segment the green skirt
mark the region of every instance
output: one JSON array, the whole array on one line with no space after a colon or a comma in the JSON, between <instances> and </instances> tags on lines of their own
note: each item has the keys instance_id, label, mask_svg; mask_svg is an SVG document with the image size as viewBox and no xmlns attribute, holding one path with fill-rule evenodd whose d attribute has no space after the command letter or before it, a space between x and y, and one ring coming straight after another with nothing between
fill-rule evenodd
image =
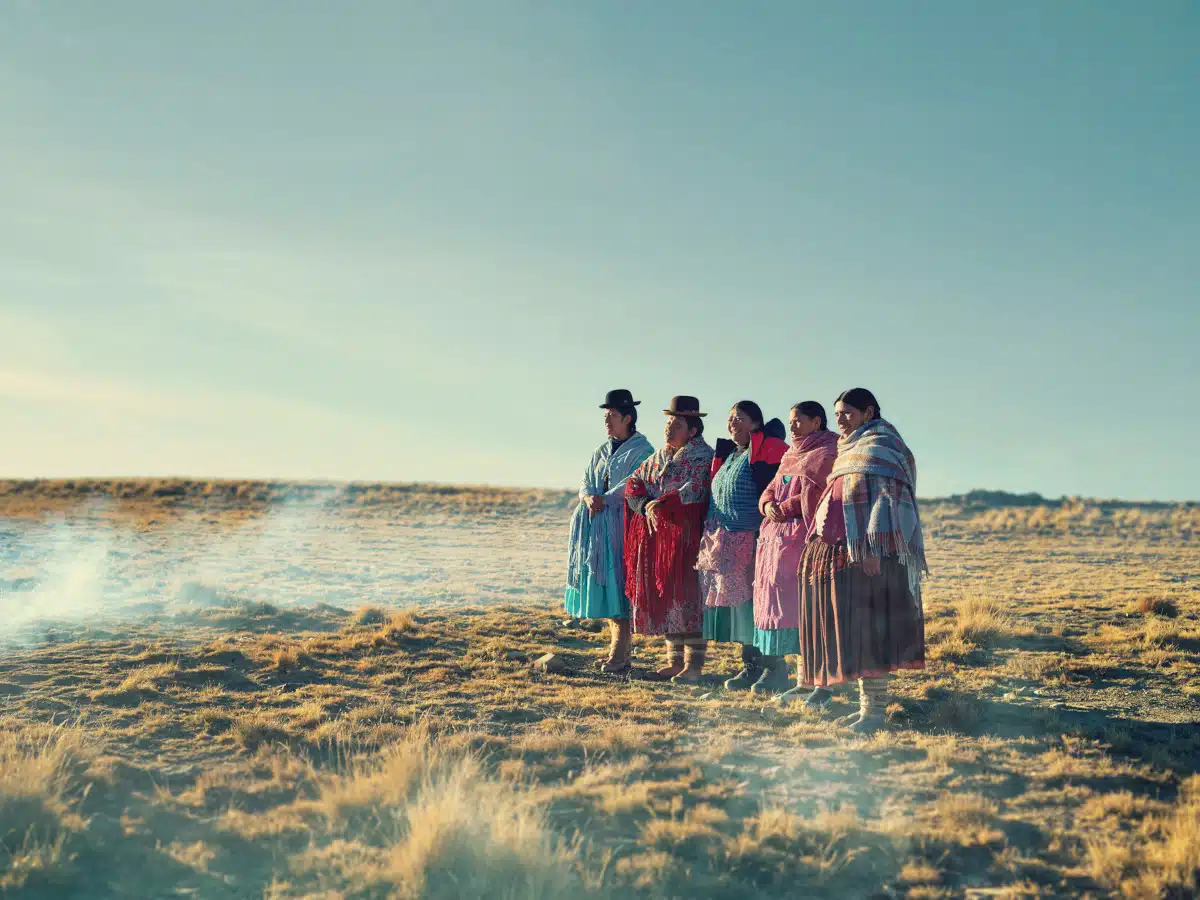
<instances>
[{"instance_id":1,"label":"green skirt","mask_svg":"<svg viewBox=\"0 0 1200 900\"><path fill-rule=\"evenodd\" d=\"M702 632L705 639L718 642L733 642L750 645L755 644L755 633L753 603L746 603L739 606L729 607L708 607L704 608Z\"/></svg>"},{"instance_id":2,"label":"green skirt","mask_svg":"<svg viewBox=\"0 0 1200 900\"><path fill-rule=\"evenodd\" d=\"M623 619L629 617L629 603L623 589L624 580L611 570L607 573L606 585L599 584L585 565L580 589L568 586L565 592L564 605L568 614L578 619Z\"/></svg>"},{"instance_id":3,"label":"green skirt","mask_svg":"<svg viewBox=\"0 0 1200 900\"><path fill-rule=\"evenodd\" d=\"M775 657L800 654L799 632L796 627L773 630L755 629L754 644L762 654Z\"/></svg>"}]
</instances>

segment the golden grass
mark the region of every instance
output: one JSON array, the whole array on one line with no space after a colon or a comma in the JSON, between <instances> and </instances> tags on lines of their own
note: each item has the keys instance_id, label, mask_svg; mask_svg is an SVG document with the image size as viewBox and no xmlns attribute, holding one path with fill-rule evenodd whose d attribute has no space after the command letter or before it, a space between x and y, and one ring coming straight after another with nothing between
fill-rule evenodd
<instances>
[{"instance_id":1,"label":"golden grass","mask_svg":"<svg viewBox=\"0 0 1200 900\"><path fill-rule=\"evenodd\" d=\"M955 516L955 526L976 532L1030 534L1045 536L1082 536L1113 535L1125 538L1148 538L1167 537L1186 541L1200 534L1200 503L1178 504L1137 505L1076 499L1063 502L1029 506L1007 506L989 509L964 509Z\"/></svg>"},{"instance_id":2,"label":"golden grass","mask_svg":"<svg viewBox=\"0 0 1200 900\"><path fill-rule=\"evenodd\" d=\"M420 726L377 757L357 761L341 772L319 778L316 797L276 812L282 820L293 816L313 833L312 844L289 861L291 883L274 885L274 897L310 896L313 890L363 897L384 890L391 896L410 898L451 898L481 896L544 898L559 897L579 884L572 865L571 847L547 827L544 814L525 791L490 780L476 755L446 747Z\"/></svg>"},{"instance_id":3,"label":"golden grass","mask_svg":"<svg viewBox=\"0 0 1200 900\"><path fill-rule=\"evenodd\" d=\"M376 625L384 623L388 620L388 614L381 607L368 605L359 608L355 614L354 619L355 623L361 625Z\"/></svg>"},{"instance_id":4,"label":"golden grass","mask_svg":"<svg viewBox=\"0 0 1200 900\"><path fill-rule=\"evenodd\" d=\"M1070 502L1020 513L931 506L927 669L893 679L889 734L863 742L816 715L751 697L600 677L589 667L607 636L559 629L557 605L534 598L485 610L396 609L371 605L350 614L317 610L300 621L287 609L264 603L228 604L198 618L191 632L30 646L0 658L0 892L23 897L60 896L467 897L589 898L866 896L1187 897L1200 892L1200 780L1193 774L1200 749L1193 708L1200 674L1200 601L1190 508L1142 510ZM426 504L460 504L485 516L560 503L553 495L481 495L367 488L338 496L343 507L393 504L406 515ZM206 495L231 523L289 487L213 485ZM195 502L174 483L117 486L115 501L161 510ZM68 489L48 485L0 495L0 506L68 498ZM567 677L537 673L526 661L548 650L563 654L573 669ZM637 641L635 662L651 669L660 655L657 641ZM734 650L713 645L713 672L735 668ZM837 689L833 714L853 709L854 689Z\"/></svg>"},{"instance_id":5,"label":"golden grass","mask_svg":"<svg viewBox=\"0 0 1200 900\"><path fill-rule=\"evenodd\" d=\"M24 887L48 889L70 877L73 860L69 846L84 824L76 811L78 797L73 795L76 772L86 758L83 735L77 728L34 727L0 734L0 848L6 857L4 869L0 871L0 891L6 892Z\"/></svg>"},{"instance_id":6,"label":"golden grass","mask_svg":"<svg viewBox=\"0 0 1200 900\"><path fill-rule=\"evenodd\" d=\"M1144 596L1136 604L1137 610L1145 614L1151 614L1174 619L1179 613L1178 605L1170 597L1156 596Z\"/></svg>"},{"instance_id":7,"label":"golden grass","mask_svg":"<svg viewBox=\"0 0 1200 900\"><path fill-rule=\"evenodd\" d=\"M449 508L470 515L517 512L548 505L566 508L578 498L574 491L510 488L487 486L392 483L301 483L270 481L256 481L134 478L130 479L0 480L0 515L12 518L36 518L48 513L69 512L83 503L106 508L104 514L158 524L195 507L211 509L231 518L260 515L275 505L302 503L338 510L384 508L408 515Z\"/></svg>"},{"instance_id":8,"label":"golden grass","mask_svg":"<svg viewBox=\"0 0 1200 900\"><path fill-rule=\"evenodd\" d=\"M1178 802L1168 811L1146 815L1130 832L1109 832L1088 843L1088 860L1091 872L1099 883L1124 896L1151 897L1175 897L1196 896L1200 891L1200 775L1193 775L1182 785ZM1110 805L1106 809L1109 821L1119 818ZM1123 805L1136 809L1135 801L1123 799Z\"/></svg>"},{"instance_id":9,"label":"golden grass","mask_svg":"<svg viewBox=\"0 0 1200 900\"><path fill-rule=\"evenodd\" d=\"M1012 628L1011 602L998 597L974 592L968 592L961 595L953 604L956 617L954 624L954 636L964 641L983 646L998 636L1008 633Z\"/></svg>"}]
</instances>

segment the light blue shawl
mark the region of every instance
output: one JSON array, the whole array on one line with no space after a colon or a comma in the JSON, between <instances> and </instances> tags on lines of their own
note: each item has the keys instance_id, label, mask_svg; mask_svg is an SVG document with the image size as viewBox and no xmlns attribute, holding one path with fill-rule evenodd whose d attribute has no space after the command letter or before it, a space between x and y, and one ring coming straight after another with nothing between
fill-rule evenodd
<instances>
[{"instance_id":1,"label":"light blue shawl","mask_svg":"<svg viewBox=\"0 0 1200 900\"><path fill-rule=\"evenodd\" d=\"M613 453L611 441L606 440L594 453L583 477L579 493L580 503L575 510L570 525L568 569L568 586L581 589L584 563L593 579L604 586L610 569L620 577L623 570L623 526L625 502L624 496L626 481L653 452L653 448L641 432L635 432ZM602 495L605 501L604 509L593 517L583 499L590 495Z\"/></svg>"}]
</instances>

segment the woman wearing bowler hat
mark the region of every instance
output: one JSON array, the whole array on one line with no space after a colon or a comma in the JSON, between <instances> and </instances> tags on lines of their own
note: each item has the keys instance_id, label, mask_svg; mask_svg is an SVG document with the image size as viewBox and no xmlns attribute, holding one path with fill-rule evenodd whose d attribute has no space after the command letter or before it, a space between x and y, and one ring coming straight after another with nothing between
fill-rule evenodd
<instances>
[{"instance_id":1,"label":"woman wearing bowler hat","mask_svg":"<svg viewBox=\"0 0 1200 900\"><path fill-rule=\"evenodd\" d=\"M666 445L646 459L626 484L627 511L625 529L626 592L630 600L632 630L640 634L665 635L668 661L655 675L689 683L698 681L705 661L706 643L702 637L703 605L695 567L709 501L713 449L703 440L704 416L696 397L682 395L674 397L664 412L668 417L664 433Z\"/></svg>"},{"instance_id":2,"label":"woman wearing bowler hat","mask_svg":"<svg viewBox=\"0 0 1200 900\"><path fill-rule=\"evenodd\" d=\"M599 661L599 668L610 673L620 673L630 669L631 646L623 560L625 492L626 482L643 461L653 453L651 443L636 430L638 401L625 388L608 391L602 405L607 439L595 450L583 475L577 506L571 519L565 604L567 612L575 618L611 619L612 638L607 658Z\"/></svg>"}]
</instances>

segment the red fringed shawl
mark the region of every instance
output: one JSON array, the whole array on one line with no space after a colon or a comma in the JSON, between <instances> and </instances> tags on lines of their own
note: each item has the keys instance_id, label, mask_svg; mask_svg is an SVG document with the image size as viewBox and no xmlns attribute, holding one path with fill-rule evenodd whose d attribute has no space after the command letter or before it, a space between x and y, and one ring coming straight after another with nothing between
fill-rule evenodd
<instances>
[{"instance_id":1,"label":"red fringed shawl","mask_svg":"<svg viewBox=\"0 0 1200 900\"><path fill-rule=\"evenodd\" d=\"M632 628L636 633L651 634L695 632L701 630L703 610L695 565L703 533L709 495L708 471L712 456L711 448L699 437L677 454L664 448L645 461L626 486L627 505L625 527L626 593L630 600ZM659 525L653 535L649 531L644 513L644 500L658 497L656 509Z\"/></svg>"},{"instance_id":2,"label":"red fringed shawl","mask_svg":"<svg viewBox=\"0 0 1200 900\"><path fill-rule=\"evenodd\" d=\"M702 608L698 578L695 570L707 509L707 502L682 504L677 495L670 495L657 507L659 528L651 535L644 515L627 510L625 536L626 592L630 599L633 630L638 633L678 633L701 630Z\"/></svg>"}]
</instances>

